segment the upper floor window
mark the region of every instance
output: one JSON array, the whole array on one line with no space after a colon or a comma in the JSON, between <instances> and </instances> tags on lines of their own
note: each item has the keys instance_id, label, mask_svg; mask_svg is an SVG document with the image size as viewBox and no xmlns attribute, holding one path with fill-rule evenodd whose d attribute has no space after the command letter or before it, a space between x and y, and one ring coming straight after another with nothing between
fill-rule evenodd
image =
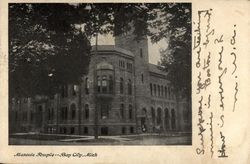
<instances>
[{"instance_id":1,"label":"upper floor window","mask_svg":"<svg viewBox=\"0 0 250 164\"><path fill-rule=\"evenodd\" d=\"M62 90L61 95L64 99L64 97L68 97L68 86L67 85L63 85L62 88L61 92Z\"/></svg>"},{"instance_id":2,"label":"upper floor window","mask_svg":"<svg viewBox=\"0 0 250 164\"><path fill-rule=\"evenodd\" d=\"M77 88L77 86L76 85L72 85L72 96L76 96Z\"/></svg>"},{"instance_id":3,"label":"upper floor window","mask_svg":"<svg viewBox=\"0 0 250 164\"><path fill-rule=\"evenodd\" d=\"M129 104L129 119L132 119L133 117L133 111L132 106L133 105Z\"/></svg>"},{"instance_id":4,"label":"upper floor window","mask_svg":"<svg viewBox=\"0 0 250 164\"><path fill-rule=\"evenodd\" d=\"M141 74L141 78L142 84L144 81L144 76L145 75Z\"/></svg>"},{"instance_id":5,"label":"upper floor window","mask_svg":"<svg viewBox=\"0 0 250 164\"><path fill-rule=\"evenodd\" d=\"M121 119L124 119L124 104L120 104L120 115Z\"/></svg>"},{"instance_id":6,"label":"upper floor window","mask_svg":"<svg viewBox=\"0 0 250 164\"><path fill-rule=\"evenodd\" d=\"M54 109L53 108L49 108L48 111L48 120L53 120L54 118Z\"/></svg>"},{"instance_id":7,"label":"upper floor window","mask_svg":"<svg viewBox=\"0 0 250 164\"><path fill-rule=\"evenodd\" d=\"M171 94L170 87L168 87L168 94L169 100L171 98Z\"/></svg>"},{"instance_id":8,"label":"upper floor window","mask_svg":"<svg viewBox=\"0 0 250 164\"><path fill-rule=\"evenodd\" d=\"M102 77L102 91L103 93L107 93L107 76L105 75L103 76Z\"/></svg>"},{"instance_id":9,"label":"upper floor window","mask_svg":"<svg viewBox=\"0 0 250 164\"><path fill-rule=\"evenodd\" d=\"M132 84L130 79L128 79L128 95L132 95Z\"/></svg>"},{"instance_id":10,"label":"upper floor window","mask_svg":"<svg viewBox=\"0 0 250 164\"><path fill-rule=\"evenodd\" d=\"M113 84L114 86L113 80L113 76L101 75L103 76L97 76L97 92L100 93L112 93L113 91Z\"/></svg>"},{"instance_id":11,"label":"upper floor window","mask_svg":"<svg viewBox=\"0 0 250 164\"><path fill-rule=\"evenodd\" d=\"M161 84L161 96L163 96L163 86Z\"/></svg>"},{"instance_id":12,"label":"upper floor window","mask_svg":"<svg viewBox=\"0 0 250 164\"><path fill-rule=\"evenodd\" d=\"M156 96L156 91L157 93L156 88L156 84L154 84L154 96Z\"/></svg>"},{"instance_id":13,"label":"upper floor window","mask_svg":"<svg viewBox=\"0 0 250 164\"><path fill-rule=\"evenodd\" d=\"M74 104L72 104L70 108L71 112L71 118L72 120L75 119L76 115L76 105Z\"/></svg>"},{"instance_id":14,"label":"upper floor window","mask_svg":"<svg viewBox=\"0 0 250 164\"><path fill-rule=\"evenodd\" d=\"M110 74L109 79L109 92L112 93L113 91L113 78Z\"/></svg>"},{"instance_id":15,"label":"upper floor window","mask_svg":"<svg viewBox=\"0 0 250 164\"><path fill-rule=\"evenodd\" d=\"M99 94L101 91L101 77L99 76L97 76L97 90Z\"/></svg>"},{"instance_id":16,"label":"upper floor window","mask_svg":"<svg viewBox=\"0 0 250 164\"><path fill-rule=\"evenodd\" d=\"M158 91L158 96L160 96L160 85L157 85Z\"/></svg>"},{"instance_id":17,"label":"upper floor window","mask_svg":"<svg viewBox=\"0 0 250 164\"><path fill-rule=\"evenodd\" d=\"M123 78L120 78L120 94L123 94L124 85L124 81Z\"/></svg>"},{"instance_id":18,"label":"upper floor window","mask_svg":"<svg viewBox=\"0 0 250 164\"><path fill-rule=\"evenodd\" d=\"M167 97L167 87L165 85L164 89L165 87L165 97Z\"/></svg>"},{"instance_id":19,"label":"upper floor window","mask_svg":"<svg viewBox=\"0 0 250 164\"><path fill-rule=\"evenodd\" d=\"M85 81L85 93L88 94L89 94L89 80L86 76Z\"/></svg>"},{"instance_id":20,"label":"upper floor window","mask_svg":"<svg viewBox=\"0 0 250 164\"><path fill-rule=\"evenodd\" d=\"M125 68L125 62L121 60L119 60L119 67L121 68Z\"/></svg>"},{"instance_id":21,"label":"upper floor window","mask_svg":"<svg viewBox=\"0 0 250 164\"><path fill-rule=\"evenodd\" d=\"M153 87L151 82L150 84L150 89L151 97L153 94Z\"/></svg>"},{"instance_id":22,"label":"upper floor window","mask_svg":"<svg viewBox=\"0 0 250 164\"><path fill-rule=\"evenodd\" d=\"M101 119L105 119L108 118L109 111L110 105L105 103L102 103L101 106Z\"/></svg>"},{"instance_id":23,"label":"upper floor window","mask_svg":"<svg viewBox=\"0 0 250 164\"><path fill-rule=\"evenodd\" d=\"M131 63L127 63L127 70L130 72L132 72L132 64Z\"/></svg>"},{"instance_id":24,"label":"upper floor window","mask_svg":"<svg viewBox=\"0 0 250 164\"><path fill-rule=\"evenodd\" d=\"M85 104L85 118L88 119L89 117L89 105L87 104Z\"/></svg>"},{"instance_id":25,"label":"upper floor window","mask_svg":"<svg viewBox=\"0 0 250 164\"><path fill-rule=\"evenodd\" d=\"M140 56L142 59L143 55L143 51L141 47L140 49Z\"/></svg>"},{"instance_id":26,"label":"upper floor window","mask_svg":"<svg viewBox=\"0 0 250 164\"><path fill-rule=\"evenodd\" d=\"M187 106L188 105L183 105L183 117L184 121L188 121L190 117L190 112Z\"/></svg>"},{"instance_id":27,"label":"upper floor window","mask_svg":"<svg viewBox=\"0 0 250 164\"><path fill-rule=\"evenodd\" d=\"M66 107L62 107L61 110L61 120L67 120L68 112L68 108Z\"/></svg>"}]
</instances>

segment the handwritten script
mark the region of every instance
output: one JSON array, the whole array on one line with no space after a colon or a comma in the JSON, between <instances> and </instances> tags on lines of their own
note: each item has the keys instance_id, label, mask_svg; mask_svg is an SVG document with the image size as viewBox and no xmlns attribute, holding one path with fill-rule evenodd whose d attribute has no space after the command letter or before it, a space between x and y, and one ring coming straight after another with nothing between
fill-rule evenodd
<instances>
[{"instance_id":1,"label":"handwritten script","mask_svg":"<svg viewBox=\"0 0 250 164\"><path fill-rule=\"evenodd\" d=\"M195 68L195 76L194 81L196 86L195 91L197 102L196 102L198 109L193 111L198 111L195 122L198 130L197 134L199 139L199 143L196 148L196 155L203 155L207 154L211 156L211 158L226 158L230 156L227 151L228 144L227 141L228 136L226 135L224 127L227 125L226 119L228 111L232 113L237 111L237 106L239 87L237 72L238 67L237 62L237 25L233 23L224 25L231 32L224 32L215 25L217 20L213 19L216 17L216 12L211 9L204 10L198 10L195 16L196 18L193 23L193 53L195 60L194 64ZM232 102L233 103L225 103L225 100Z\"/></svg>"}]
</instances>

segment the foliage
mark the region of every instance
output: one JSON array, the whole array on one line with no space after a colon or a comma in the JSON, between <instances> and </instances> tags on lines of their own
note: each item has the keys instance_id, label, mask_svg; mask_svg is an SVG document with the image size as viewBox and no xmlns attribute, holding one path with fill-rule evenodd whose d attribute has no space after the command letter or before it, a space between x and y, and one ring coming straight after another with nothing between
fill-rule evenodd
<instances>
[{"instance_id":1,"label":"foliage","mask_svg":"<svg viewBox=\"0 0 250 164\"><path fill-rule=\"evenodd\" d=\"M191 91L191 44L192 46L191 39L191 3L170 3L166 5L160 4L157 12L162 14L157 18L151 19L150 27L154 29L150 34L152 41L156 42L162 39L168 40L168 47L161 51L161 65L165 67L169 73L168 75L170 79L176 90L186 97L190 97Z\"/></svg>"},{"instance_id":2,"label":"foliage","mask_svg":"<svg viewBox=\"0 0 250 164\"><path fill-rule=\"evenodd\" d=\"M75 16L77 15L74 7L67 4L46 4L10 4L9 9L9 68L10 96L30 96L38 94L54 94L58 89L59 85L77 82L82 74L86 73L88 66L90 50L90 44L85 34L81 30L72 25L77 21Z\"/></svg>"},{"instance_id":3,"label":"foliage","mask_svg":"<svg viewBox=\"0 0 250 164\"><path fill-rule=\"evenodd\" d=\"M27 95L53 91L57 88L58 84L65 84L76 81L78 77L87 71L89 58L90 46L89 39L98 33L103 34L110 33L116 36L131 30L131 21L135 29L133 31L137 39L148 35L154 43L166 38L169 42L169 47L161 52L162 56L161 64L169 71L169 79L176 85L175 89L185 91L186 95L190 93L191 79L191 4L179 3L148 3L144 4L140 3L84 3L82 4L10 4L9 12L10 42L10 78L12 94L16 94Z\"/></svg>"}]
</instances>

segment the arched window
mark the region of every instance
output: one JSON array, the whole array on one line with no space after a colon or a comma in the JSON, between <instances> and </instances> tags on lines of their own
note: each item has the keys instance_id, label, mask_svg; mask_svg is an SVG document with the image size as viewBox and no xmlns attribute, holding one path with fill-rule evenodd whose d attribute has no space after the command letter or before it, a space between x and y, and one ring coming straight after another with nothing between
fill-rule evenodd
<instances>
[{"instance_id":1,"label":"arched window","mask_svg":"<svg viewBox=\"0 0 250 164\"><path fill-rule=\"evenodd\" d=\"M161 120L162 113L161 112L161 108L158 108L157 111L157 125L161 125L162 119Z\"/></svg>"},{"instance_id":2,"label":"arched window","mask_svg":"<svg viewBox=\"0 0 250 164\"><path fill-rule=\"evenodd\" d=\"M61 120L64 120L64 109L63 106L60 110Z\"/></svg>"},{"instance_id":3,"label":"arched window","mask_svg":"<svg viewBox=\"0 0 250 164\"><path fill-rule=\"evenodd\" d=\"M76 96L77 88L77 86L76 85L72 85L72 89L71 87L72 92L72 96Z\"/></svg>"},{"instance_id":4,"label":"arched window","mask_svg":"<svg viewBox=\"0 0 250 164\"><path fill-rule=\"evenodd\" d=\"M130 79L128 79L128 95L132 95L132 84Z\"/></svg>"},{"instance_id":5,"label":"arched window","mask_svg":"<svg viewBox=\"0 0 250 164\"><path fill-rule=\"evenodd\" d=\"M167 99L167 87L165 85L165 96Z\"/></svg>"},{"instance_id":6,"label":"arched window","mask_svg":"<svg viewBox=\"0 0 250 164\"><path fill-rule=\"evenodd\" d=\"M110 74L109 79L109 92L112 93L113 91L113 78Z\"/></svg>"},{"instance_id":7,"label":"arched window","mask_svg":"<svg viewBox=\"0 0 250 164\"><path fill-rule=\"evenodd\" d=\"M153 107L151 107L151 114L153 125L155 124L155 111Z\"/></svg>"},{"instance_id":8,"label":"arched window","mask_svg":"<svg viewBox=\"0 0 250 164\"><path fill-rule=\"evenodd\" d=\"M163 98L163 86L161 84L161 95Z\"/></svg>"},{"instance_id":9,"label":"arched window","mask_svg":"<svg viewBox=\"0 0 250 164\"><path fill-rule=\"evenodd\" d=\"M158 96L156 94L156 84L154 84L154 96Z\"/></svg>"},{"instance_id":10,"label":"arched window","mask_svg":"<svg viewBox=\"0 0 250 164\"><path fill-rule=\"evenodd\" d=\"M153 87L151 82L150 84L150 89L151 97L153 94Z\"/></svg>"},{"instance_id":11,"label":"arched window","mask_svg":"<svg viewBox=\"0 0 250 164\"><path fill-rule=\"evenodd\" d=\"M47 109L48 116L48 120L51 120L51 115L50 108Z\"/></svg>"},{"instance_id":12,"label":"arched window","mask_svg":"<svg viewBox=\"0 0 250 164\"><path fill-rule=\"evenodd\" d=\"M85 93L88 94L89 94L89 80L87 76L85 79Z\"/></svg>"},{"instance_id":13,"label":"arched window","mask_svg":"<svg viewBox=\"0 0 250 164\"><path fill-rule=\"evenodd\" d=\"M88 119L89 119L89 105L87 104L85 104L85 118Z\"/></svg>"},{"instance_id":14,"label":"arched window","mask_svg":"<svg viewBox=\"0 0 250 164\"><path fill-rule=\"evenodd\" d=\"M73 102L73 104L71 104L70 108L71 114L71 118L72 120L75 119L76 115L76 106Z\"/></svg>"},{"instance_id":15,"label":"arched window","mask_svg":"<svg viewBox=\"0 0 250 164\"><path fill-rule=\"evenodd\" d=\"M160 96L160 85L157 85L158 91L157 89L158 93L158 96Z\"/></svg>"},{"instance_id":16,"label":"arched window","mask_svg":"<svg viewBox=\"0 0 250 164\"><path fill-rule=\"evenodd\" d=\"M176 98L174 96L174 90L175 89L171 88L171 95L172 99Z\"/></svg>"},{"instance_id":17,"label":"arched window","mask_svg":"<svg viewBox=\"0 0 250 164\"><path fill-rule=\"evenodd\" d=\"M121 119L124 119L124 104L120 104L120 115Z\"/></svg>"},{"instance_id":18,"label":"arched window","mask_svg":"<svg viewBox=\"0 0 250 164\"><path fill-rule=\"evenodd\" d=\"M124 85L124 81L123 78L120 78L120 94L123 94Z\"/></svg>"},{"instance_id":19,"label":"arched window","mask_svg":"<svg viewBox=\"0 0 250 164\"><path fill-rule=\"evenodd\" d=\"M146 108L143 108L142 111L143 113L142 114L147 117L147 112Z\"/></svg>"},{"instance_id":20,"label":"arched window","mask_svg":"<svg viewBox=\"0 0 250 164\"><path fill-rule=\"evenodd\" d=\"M186 121L188 120L188 115L189 117L188 111L189 110L184 108L183 111L183 120Z\"/></svg>"},{"instance_id":21,"label":"arched window","mask_svg":"<svg viewBox=\"0 0 250 164\"><path fill-rule=\"evenodd\" d=\"M97 76L97 92L100 93L101 91L101 77L99 76Z\"/></svg>"},{"instance_id":22,"label":"arched window","mask_svg":"<svg viewBox=\"0 0 250 164\"><path fill-rule=\"evenodd\" d=\"M173 108L171 111L171 121L172 129L176 129L176 124L175 111Z\"/></svg>"},{"instance_id":23,"label":"arched window","mask_svg":"<svg viewBox=\"0 0 250 164\"><path fill-rule=\"evenodd\" d=\"M168 130L170 128L169 123L169 112L167 107L165 110L165 128Z\"/></svg>"},{"instance_id":24,"label":"arched window","mask_svg":"<svg viewBox=\"0 0 250 164\"><path fill-rule=\"evenodd\" d=\"M62 107L61 110L61 120L67 120L68 112L68 111L67 107Z\"/></svg>"},{"instance_id":25,"label":"arched window","mask_svg":"<svg viewBox=\"0 0 250 164\"><path fill-rule=\"evenodd\" d=\"M63 85L62 87L62 91L61 95L64 99L64 97L68 97L68 85Z\"/></svg>"},{"instance_id":26,"label":"arched window","mask_svg":"<svg viewBox=\"0 0 250 164\"><path fill-rule=\"evenodd\" d=\"M107 77L108 76L104 75L102 77L102 91L103 93L107 93Z\"/></svg>"},{"instance_id":27,"label":"arched window","mask_svg":"<svg viewBox=\"0 0 250 164\"><path fill-rule=\"evenodd\" d=\"M129 119L132 119L133 117L133 111L132 106L133 105L129 104Z\"/></svg>"},{"instance_id":28,"label":"arched window","mask_svg":"<svg viewBox=\"0 0 250 164\"><path fill-rule=\"evenodd\" d=\"M51 108L51 120L54 120L54 108Z\"/></svg>"},{"instance_id":29,"label":"arched window","mask_svg":"<svg viewBox=\"0 0 250 164\"><path fill-rule=\"evenodd\" d=\"M171 99L170 87L168 87L168 98Z\"/></svg>"}]
</instances>

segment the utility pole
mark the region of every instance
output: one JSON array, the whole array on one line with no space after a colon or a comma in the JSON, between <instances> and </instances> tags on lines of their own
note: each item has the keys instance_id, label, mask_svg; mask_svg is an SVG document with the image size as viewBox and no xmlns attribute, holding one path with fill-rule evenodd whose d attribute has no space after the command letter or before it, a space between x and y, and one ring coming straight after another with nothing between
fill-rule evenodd
<instances>
[{"instance_id":1,"label":"utility pole","mask_svg":"<svg viewBox=\"0 0 250 164\"><path fill-rule=\"evenodd\" d=\"M95 116L94 121L95 125L95 129L94 133L95 133L94 135L95 139L98 139L98 112L99 114L97 107L98 107L97 102L97 98L96 93L97 95L96 88L96 60L94 59L95 62L93 63L95 64L94 67L94 81L93 79L94 85L93 83L94 89L94 103L95 109L94 107L95 112ZM95 51L95 58L97 57L98 45L98 31L96 26L95 40L96 38Z\"/></svg>"}]
</instances>

